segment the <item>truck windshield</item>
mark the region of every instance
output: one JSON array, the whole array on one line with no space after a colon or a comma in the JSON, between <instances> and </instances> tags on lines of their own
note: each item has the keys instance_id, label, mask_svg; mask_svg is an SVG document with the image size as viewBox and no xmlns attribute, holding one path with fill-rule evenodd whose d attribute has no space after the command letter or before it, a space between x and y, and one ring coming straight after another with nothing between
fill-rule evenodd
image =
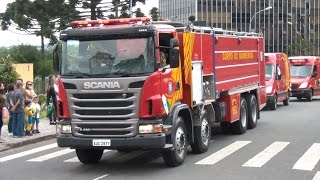
<instances>
[{"instance_id":1,"label":"truck windshield","mask_svg":"<svg viewBox=\"0 0 320 180\"><path fill-rule=\"evenodd\" d=\"M290 75L293 77L309 77L311 73L312 66L308 65L305 65L301 66L290 66Z\"/></svg>"},{"instance_id":2,"label":"truck windshield","mask_svg":"<svg viewBox=\"0 0 320 180\"><path fill-rule=\"evenodd\" d=\"M71 40L64 41L62 45L62 52L61 75L70 76L102 76L106 77L113 76L132 76L152 73L155 69L155 44L153 38L149 37L150 38L123 39L101 40L89 40L87 41Z\"/></svg>"},{"instance_id":3,"label":"truck windshield","mask_svg":"<svg viewBox=\"0 0 320 180\"><path fill-rule=\"evenodd\" d=\"M266 80L272 79L274 74L274 65L272 64L266 64L265 68L266 76Z\"/></svg>"}]
</instances>

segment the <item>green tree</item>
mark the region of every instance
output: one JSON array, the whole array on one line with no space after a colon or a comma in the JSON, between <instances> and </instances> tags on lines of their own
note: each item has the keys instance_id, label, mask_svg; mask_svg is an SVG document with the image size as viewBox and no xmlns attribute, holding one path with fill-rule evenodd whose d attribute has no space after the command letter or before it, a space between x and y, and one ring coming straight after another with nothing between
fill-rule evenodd
<instances>
[{"instance_id":1,"label":"green tree","mask_svg":"<svg viewBox=\"0 0 320 180\"><path fill-rule=\"evenodd\" d=\"M78 0L69 0L67 4L62 0L33 0L35 1L27 0L17 0L13 2L8 4L5 12L0 14L1 24L2 30L7 30L12 27L24 32L41 37L41 49L43 53L45 49L44 44L44 38L49 38L51 43L53 44L58 41L54 34L54 33L66 28L68 23L73 20L78 18L78 12L75 8Z\"/></svg>"},{"instance_id":2,"label":"green tree","mask_svg":"<svg viewBox=\"0 0 320 180\"><path fill-rule=\"evenodd\" d=\"M45 77L53 73L54 73L52 65L52 53L47 51L44 52L44 56L43 57L43 53L34 46L28 45L20 45L12 47L12 48L1 53L0 54L0 58L9 60L10 62L17 63L33 63L34 69L34 76L37 77Z\"/></svg>"},{"instance_id":3,"label":"green tree","mask_svg":"<svg viewBox=\"0 0 320 180\"><path fill-rule=\"evenodd\" d=\"M141 10L141 8L137 8L137 10L133 13L137 16L135 17L144 17L145 15Z\"/></svg>"},{"instance_id":4,"label":"green tree","mask_svg":"<svg viewBox=\"0 0 320 180\"><path fill-rule=\"evenodd\" d=\"M311 42L307 39L304 39L302 36L298 35L298 36L294 41L293 43L288 46L288 52L287 52L289 56L294 56L307 55L311 55L314 51L316 46Z\"/></svg>"},{"instance_id":5,"label":"green tree","mask_svg":"<svg viewBox=\"0 0 320 180\"><path fill-rule=\"evenodd\" d=\"M15 83L15 81L18 77L18 75L13 66L12 65L12 60L11 62L10 57L7 56L0 59L0 71L1 69L0 78L0 82L2 82L6 85Z\"/></svg>"},{"instance_id":6,"label":"green tree","mask_svg":"<svg viewBox=\"0 0 320 180\"><path fill-rule=\"evenodd\" d=\"M158 21L159 19L159 9L157 7L153 7L150 11L150 13L149 13L153 20L154 21Z\"/></svg>"},{"instance_id":7,"label":"green tree","mask_svg":"<svg viewBox=\"0 0 320 180\"><path fill-rule=\"evenodd\" d=\"M121 12L120 18L126 17L130 17L129 13L127 11L130 9L130 0L112 0L112 5L113 3L114 8L112 8L112 12L113 11L115 12L115 16L116 18L120 16L118 16L119 8L120 7L121 7L120 14ZM138 2L145 4L145 0L132 0L132 7L135 7ZM125 10L126 12L124 12Z\"/></svg>"}]
</instances>

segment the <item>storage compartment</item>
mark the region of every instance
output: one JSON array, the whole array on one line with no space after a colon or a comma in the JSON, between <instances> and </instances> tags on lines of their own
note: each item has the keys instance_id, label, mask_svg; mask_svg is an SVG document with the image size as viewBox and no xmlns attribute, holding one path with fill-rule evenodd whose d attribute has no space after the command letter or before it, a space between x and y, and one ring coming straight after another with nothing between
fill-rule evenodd
<instances>
[{"instance_id":1,"label":"storage compartment","mask_svg":"<svg viewBox=\"0 0 320 180\"><path fill-rule=\"evenodd\" d=\"M205 100L215 100L216 96L215 98L215 88L214 79L214 75L207 75L203 77L203 96Z\"/></svg>"},{"instance_id":2,"label":"storage compartment","mask_svg":"<svg viewBox=\"0 0 320 180\"><path fill-rule=\"evenodd\" d=\"M193 105L200 104L202 104L204 99L203 96L203 84L202 67L202 62L200 61L193 61L192 64L192 91Z\"/></svg>"}]
</instances>

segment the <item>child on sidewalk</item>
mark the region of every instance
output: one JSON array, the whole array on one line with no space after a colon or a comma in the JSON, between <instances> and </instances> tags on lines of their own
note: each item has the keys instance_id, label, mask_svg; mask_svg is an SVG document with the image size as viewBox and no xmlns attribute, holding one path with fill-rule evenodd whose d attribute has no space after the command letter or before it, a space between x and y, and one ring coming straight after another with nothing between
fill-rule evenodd
<instances>
[{"instance_id":1,"label":"child on sidewalk","mask_svg":"<svg viewBox=\"0 0 320 180\"><path fill-rule=\"evenodd\" d=\"M32 136L31 127L32 129L32 120L33 112L30 106L31 106L31 101L29 100L25 100L25 109L24 107L25 115L25 123L26 135L28 136Z\"/></svg>"},{"instance_id":2,"label":"child on sidewalk","mask_svg":"<svg viewBox=\"0 0 320 180\"><path fill-rule=\"evenodd\" d=\"M4 123L5 120L6 122L6 118L10 117L9 116L9 113L6 107L6 102L4 97L2 96L0 96L0 113L1 111L0 116L0 143L3 143L4 141L5 140L1 139L1 129Z\"/></svg>"},{"instance_id":3,"label":"child on sidewalk","mask_svg":"<svg viewBox=\"0 0 320 180\"><path fill-rule=\"evenodd\" d=\"M40 116L41 108L38 102L38 98L36 95L33 99L33 104L32 102L31 109L33 110L34 114L32 124L32 132L33 134L38 133L40 133L38 125L39 124ZM36 124L36 128L35 126Z\"/></svg>"}]
</instances>

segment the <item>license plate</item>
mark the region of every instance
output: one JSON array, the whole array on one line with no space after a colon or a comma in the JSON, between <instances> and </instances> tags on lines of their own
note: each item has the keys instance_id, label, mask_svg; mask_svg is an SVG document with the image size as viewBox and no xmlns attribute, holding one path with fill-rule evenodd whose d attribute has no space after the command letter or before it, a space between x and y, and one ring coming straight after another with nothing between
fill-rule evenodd
<instances>
[{"instance_id":1,"label":"license plate","mask_svg":"<svg viewBox=\"0 0 320 180\"><path fill-rule=\"evenodd\" d=\"M111 146L111 140L109 139L93 139L92 144L94 146Z\"/></svg>"}]
</instances>

